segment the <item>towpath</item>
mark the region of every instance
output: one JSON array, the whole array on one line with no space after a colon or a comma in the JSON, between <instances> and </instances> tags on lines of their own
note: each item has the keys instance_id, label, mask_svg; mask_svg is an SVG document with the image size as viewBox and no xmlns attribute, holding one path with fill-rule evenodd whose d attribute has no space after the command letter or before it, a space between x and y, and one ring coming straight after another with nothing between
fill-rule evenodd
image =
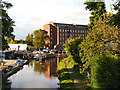
<instances>
[{"instance_id":1,"label":"towpath","mask_svg":"<svg viewBox=\"0 0 120 90\"><path fill-rule=\"evenodd\" d=\"M70 75L74 82L74 87L75 85L76 90L85 90L85 89L82 84L81 82L80 84L80 81L78 77L74 71L72 69L67 62L67 59L65 62L66 66L66 68L67 68Z\"/></svg>"}]
</instances>

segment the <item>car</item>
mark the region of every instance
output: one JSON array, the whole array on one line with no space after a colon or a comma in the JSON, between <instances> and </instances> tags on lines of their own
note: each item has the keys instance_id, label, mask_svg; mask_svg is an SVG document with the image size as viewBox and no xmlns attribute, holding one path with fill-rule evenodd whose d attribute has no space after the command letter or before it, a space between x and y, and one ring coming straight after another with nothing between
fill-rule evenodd
<instances>
[{"instance_id":1,"label":"car","mask_svg":"<svg viewBox=\"0 0 120 90\"><path fill-rule=\"evenodd\" d=\"M50 52L50 54L54 54L55 53L52 49Z\"/></svg>"}]
</instances>

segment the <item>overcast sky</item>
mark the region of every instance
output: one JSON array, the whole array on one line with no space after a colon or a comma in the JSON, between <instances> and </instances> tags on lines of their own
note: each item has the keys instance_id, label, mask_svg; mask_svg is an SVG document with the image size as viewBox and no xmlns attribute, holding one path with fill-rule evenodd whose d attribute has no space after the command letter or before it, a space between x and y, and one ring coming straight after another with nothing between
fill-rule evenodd
<instances>
[{"instance_id":1,"label":"overcast sky","mask_svg":"<svg viewBox=\"0 0 120 90\"><path fill-rule=\"evenodd\" d=\"M85 5L82 4L86 1L84 0L5 0L3 1L7 1L13 4L13 6L12 8L8 10L9 16L15 21L14 34L17 37L14 39L25 39L28 33L33 33L34 30L43 29L43 25L47 24L51 21L58 23L66 23L73 24L71 23L86 25L89 23L90 12L87 10L85 10ZM110 4L115 0L109 0L107 1L106 2L106 7L107 11L110 11Z\"/></svg>"}]
</instances>

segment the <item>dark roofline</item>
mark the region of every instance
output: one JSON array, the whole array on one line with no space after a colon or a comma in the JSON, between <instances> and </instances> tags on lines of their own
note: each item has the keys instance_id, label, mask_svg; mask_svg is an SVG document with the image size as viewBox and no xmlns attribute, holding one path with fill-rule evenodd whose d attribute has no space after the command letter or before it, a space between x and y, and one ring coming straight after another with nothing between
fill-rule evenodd
<instances>
[{"instance_id":1,"label":"dark roofline","mask_svg":"<svg viewBox=\"0 0 120 90\"><path fill-rule=\"evenodd\" d=\"M81 25L75 24L77 25L72 24L60 23L54 23L56 26L56 24L61 25L67 25L78 26L83 26L88 27L88 25Z\"/></svg>"}]
</instances>

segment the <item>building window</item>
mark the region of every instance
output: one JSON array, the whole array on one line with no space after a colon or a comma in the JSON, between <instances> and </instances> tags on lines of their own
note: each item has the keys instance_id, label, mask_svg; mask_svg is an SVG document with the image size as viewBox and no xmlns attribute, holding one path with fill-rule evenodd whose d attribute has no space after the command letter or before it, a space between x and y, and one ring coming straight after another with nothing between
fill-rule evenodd
<instances>
[{"instance_id":1,"label":"building window","mask_svg":"<svg viewBox=\"0 0 120 90\"><path fill-rule=\"evenodd\" d=\"M51 34L52 36L52 33Z\"/></svg>"},{"instance_id":2,"label":"building window","mask_svg":"<svg viewBox=\"0 0 120 90\"><path fill-rule=\"evenodd\" d=\"M61 32L60 35L61 37Z\"/></svg>"},{"instance_id":3,"label":"building window","mask_svg":"<svg viewBox=\"0 0 120 90\"><path fill-rule=\"evenodd\" d=\"M67 32L67 30L64 31Z\"/></svg>"},{"instance_id":4,"label":"building window","mask_svg":"<svg viewBox=\"0 0 120 90\"><path fill-rule=\"evenodd\" d=\"M83 32L84 34L84 29Z\"/></svg>"},{"instance_id":5,"label":"building window","mask_svg":"<svg viewBox=\"0 0 120 90\"><path fill-rule=\"evenodd\" d=\"M52 45L52 40L51 43Z\"/></svg>"},{"instance_id":6,"label":"building window","mask_svg":"<svg viewBox=\"0 0 120 90\"><path fill-rule=\"evenodd\" d=\"M63 31L64 33L64 28Z\"/></svg>"},{"instance_id":7,"label":"building window","mask_svg":"<svg viewBox=\"0 0 120 90\"><path fill-rule=\"evenodd\" d=\"M63 35L64 37L64 34Z\"/></svg>"},{"instance_id":8,"label":"building window","mask_svg":"<svg viewBox=\"0 0 120 90\"><path fill-rule=\"evenodd\" d=\"M52 32L52 29L51 30Z\"/></svg>"},{"instance_id":9,"label":"building window","mask_svg":"<svg viewBox=\"0 0 120 90\"><path fill-rule=\"evenodd\" d=\"M63 39L64 41L64 38Z\"/></svg>"},{"instance_id":10,"label":"building window","mask_svg":"<svg viewBox=\"0 0 120 90\"><path fill-rule=\"evenodd\" d=\"M72 30L69 31L72 32Z\"/></svg>"},{"instance_id":11,"label":"building window","mask_svg":"<svg viewBox=\"0 0 120 90\"><path fill-rule=\"evenodd\" d=\"M74 30L73 31L74 33Z\"/></svg>"},{"instance_id":12,"label":"building window","mask_svg":"<svg viewBox=\"0 0 120 90\"><path fill-rule=\"evenodd\" d=\"M79 34L79 29L78 32Z\"/></svg>"},{"instance_id":13,"label":"building window","mask_svg":"<svg viewBox=\"0 0 120 90\"><path fill-rule=\"evenodd\" d=\"M74 31L77 32L77 30Z\"/></svg>"},{"instance_id":14,"label":"building window","mask_svg":"<svg viewBox=\"0 0 120 90\"><path fill-rule=\"evenodd\" d=\"M52 40L52 36L50 39Z\"/></svg>"},{"instance_id":15,"label":"building window","mask_svg":"<svg viewBox=\"0 0 120 90\"><path fill-rule=\"evenodd\" d=\"M60 31L61 33L61 28Z\"/></svg>"},{"instance_id":16,"label":"building window","mask_svg":"<svg viewBox=\"0 0 120 90\"><path fill-rule=\"evenodd\" d=\"M61 36L60 39L61 41Z\"/></svg>"}]
</instances>

